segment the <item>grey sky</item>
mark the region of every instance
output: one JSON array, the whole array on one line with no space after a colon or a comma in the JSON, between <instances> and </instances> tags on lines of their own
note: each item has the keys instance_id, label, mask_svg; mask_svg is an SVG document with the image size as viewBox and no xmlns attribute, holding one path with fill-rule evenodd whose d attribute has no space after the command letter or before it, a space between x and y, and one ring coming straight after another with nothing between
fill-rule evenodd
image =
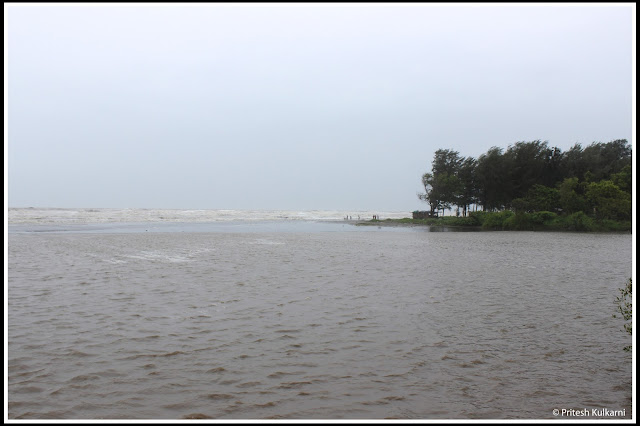
<instances>
[{"instance_id":1,"label":"grey sky","mask_svg":"<svg viewBox=\"0 0 640 426\"><path fill-rule=\"evenodd\" d=\"M464 156L478 156L492 147L539 139L565 150L575 144L626 139L632 144L632 83L635 77L635 4L602 7L590 5L484 6L371 5L221 6L196 4L191 6L22 6L5 4L5 48L8 53L8 168L8 198L10 207L106 207L412 210L426 206L417 199L421 175L429 170L435 149L452 148Z\"/></svg>"}]
</instances>

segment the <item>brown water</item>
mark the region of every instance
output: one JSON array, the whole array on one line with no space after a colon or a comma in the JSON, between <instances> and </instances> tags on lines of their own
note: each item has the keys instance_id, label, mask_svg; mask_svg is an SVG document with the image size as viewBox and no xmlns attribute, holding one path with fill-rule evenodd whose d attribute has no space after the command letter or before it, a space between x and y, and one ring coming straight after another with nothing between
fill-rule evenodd
<instances>
[{"instance_id":1,"label":"brown water","mask_svg":"<svg viewBox=\"0 0 640 426\"><path fill-rule=\"evenodd\" d=\"M475 419L553 419L552 409L606 408L631 414L631 355L621 349L631 341L615 314L614 299L632 272L631 236L516 232L429 232L419 229L407 231L331 232L248 232L10 233L8 265L8 417L14 419L170 419L193 418L245 419Z\"/></svg>"}]
</instances>

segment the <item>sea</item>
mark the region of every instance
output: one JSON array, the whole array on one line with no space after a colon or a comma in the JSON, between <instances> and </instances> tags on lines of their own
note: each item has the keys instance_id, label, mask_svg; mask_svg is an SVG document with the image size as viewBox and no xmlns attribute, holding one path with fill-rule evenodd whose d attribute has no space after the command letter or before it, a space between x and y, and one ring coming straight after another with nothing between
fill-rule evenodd
<instances>
[{"instance_id":1,"label":"sea","mask_svg":"<svg viewBox=\"0 0 640 426\"><path fill-rule=\"evenodd\" d=\"M632 418L632 353L622 350L632 342L614 301L632 274L632 234L489 231L467 232L423 226L357 226L358 221L408 217L410 212L330 211L9 208L8 212L5 293L5 418L12 420L166 420L187 421L388 420L615 420Z\"/></svg>"}]
</instances>

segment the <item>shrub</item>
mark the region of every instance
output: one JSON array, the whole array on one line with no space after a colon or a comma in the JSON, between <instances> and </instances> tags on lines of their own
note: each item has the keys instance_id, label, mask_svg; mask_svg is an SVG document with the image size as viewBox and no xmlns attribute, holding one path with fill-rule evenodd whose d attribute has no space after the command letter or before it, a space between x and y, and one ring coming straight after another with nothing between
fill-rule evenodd
<instances>
[{"instance_id":1,"label":"shrub","mask_svg":"<svg viewBox=\"0 0 640 426\"><path fill-rule=\"evenodd\" d=\"M486 213L482 225L483 229L503 229L506 220L514 215L514 212L507 210L501 212L494 212Z\"/></svg>"},{"instance_id":2,"label":"shrub","mask_svg":"<svg viewBox=\"0 0 640 426\"><path fill-rule=\"evenodd\" d=\"M538 225L547 224L553 221L557 218L557 214L553 212L545 211L539 211L541 212L536 212L529 214L531 223Z\"/></svg>"},{"instance_id":3,"label":"shrub","mask_svg":"<svg viewBox=\"0 0 640 426\"><path fill-rule=\"evenodd\" d=\"M487 215L491 213L487 212L481 211L476 211L474 212L470 212L468 217L475 226L482 226Z\"/></svg>"},{"instance_id":4,"label":"shrub","mask_svg":"<svg viewBox=\"0 0 640 426\"><path fill-rule=\"evenodd\" d=\"M632 303L632 280L630 277L625 287L618 290L622 293L616 298L615 302L618 306L617 307L624 320L629 321L624 324L624 329L628 334L632 335L632 320L633 316ZM632 351L632 346L630 345L624 348L625 351ZM615 314L614 317L618 317Z\"/></svg>"},{"instance_id":5,"label":"shrub","mask_svg":"<svg viewBox=\"0 0 640 426\"><path fill-rule=\"evenodd\" d=\"M509 230L529 230L533 229L533 225L530 220L530 214L524 213L517 213L506 218L503 223L503 228Z\"/></svg>"},{"instance_id":6,"label":"shrub","mask_svg":"<svg viewBox=\"0 0 640 426\"><path fill-rule=\"evenodd\" d=\"M594 231L596 228L593 219L588 216L583 212L579 211L568 216L566 224L568 230L581 231Z\"/></svg>"},{"instance_id":7,"label":"shrub","mask_svg":"<svg viewBox=\"0 0 640 426\"><path fill-rule=\"evenodd\" d=\"M442 225L447 226L475 226L476 222L473 218L469 217L441 217L440 220Z\"/></svg>"}]
</instances>

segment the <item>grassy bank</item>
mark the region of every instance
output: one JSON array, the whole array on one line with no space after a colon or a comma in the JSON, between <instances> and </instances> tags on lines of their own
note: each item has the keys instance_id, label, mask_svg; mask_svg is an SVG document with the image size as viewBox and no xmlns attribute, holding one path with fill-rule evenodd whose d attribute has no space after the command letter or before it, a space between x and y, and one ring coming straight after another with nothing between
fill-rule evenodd
<instances>
[{"instance_id":1,"label":"grassy bank","mask_svg":"<svg viewBox=\"0 0 640 426\"><path fill-rule=\"evenodd\" d=\"M629 232L632 228L631 221L624 222L609 220L597 220L587 215L583 212L579 212L569 215L561 215L551 212L517 213L510 211L500 212L471 212L468 217L460 217L448 216L436 218L418 219L407 218L399 219L373 220L358 223L359 226L376 225L418 225L448 227L473 228L484 230L511 230L552 231L601 232Z\"/></svg>"}]
</instances>

